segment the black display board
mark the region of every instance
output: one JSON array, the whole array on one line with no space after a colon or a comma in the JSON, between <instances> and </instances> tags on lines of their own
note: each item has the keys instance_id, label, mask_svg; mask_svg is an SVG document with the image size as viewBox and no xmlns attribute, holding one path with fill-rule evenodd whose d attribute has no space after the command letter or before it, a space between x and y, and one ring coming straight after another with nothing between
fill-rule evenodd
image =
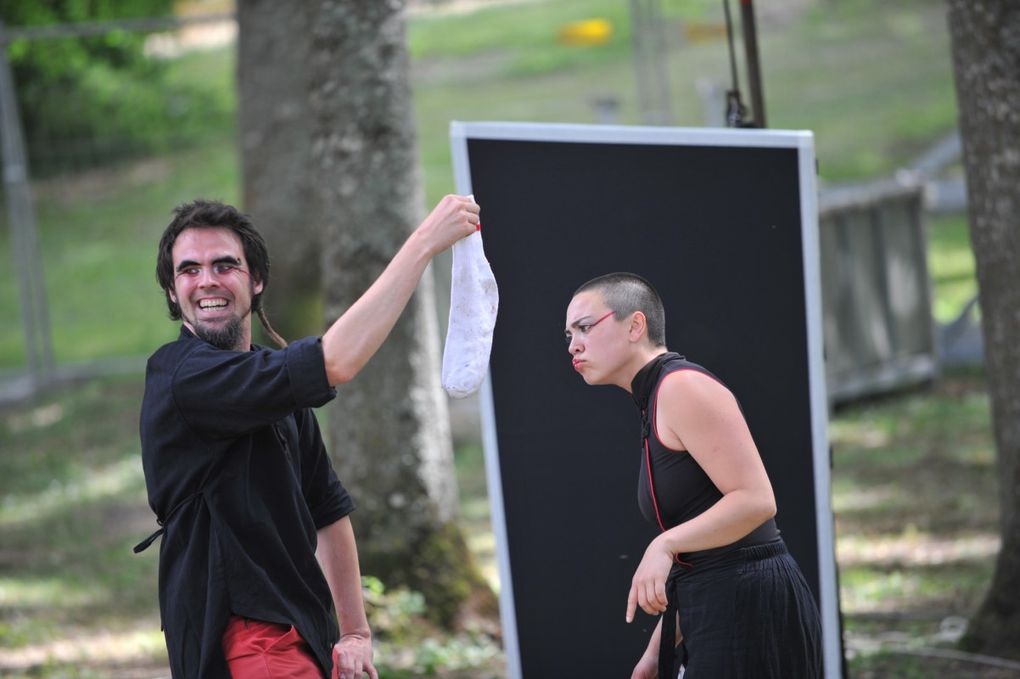
<instances>
[{"instance_id":1,"label":"black display board","mask_svg":"<svg viewBox=\"0 0 1020 679\"><path fill-rule=\"evenodd\" d=\"M643 651L657 620L640 612L632 625L623 621L630 578L655 530L641 518L637 506L639 415L628 393L615 387L588 387L575 372L562 339L567 305L575 288L590 278L613 271L632 271L649 279L663 295L669 347L716 373L738 397L775 489L780 530L822 607L827 677L840 677L840 642L830 506L825 394L821 344L813 142L808 132L473 123L454 123L451 129L458 193L473 193L482 208L483 244L500 289L500 306L482 404L489 487L500 565L501 605L510 677L626 677Z\"/></svg>"}]
</instances>

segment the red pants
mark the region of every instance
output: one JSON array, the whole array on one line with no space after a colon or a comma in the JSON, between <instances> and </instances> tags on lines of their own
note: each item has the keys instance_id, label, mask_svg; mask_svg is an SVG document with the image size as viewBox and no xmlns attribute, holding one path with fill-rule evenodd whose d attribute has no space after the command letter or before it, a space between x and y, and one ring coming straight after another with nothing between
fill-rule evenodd
<instances>
[{"instance_id":1,"label":"red pants","mask_svg":"<svg viewBox=\"0 0 1020 679\"><path fill-rule=\"evenodd\" d=\"M307 643L292 626L265 622L232 616L222 639L223 648L231 675L235 679L323 679L324 674L313 656Z\"/></svg>"}]
</instances>

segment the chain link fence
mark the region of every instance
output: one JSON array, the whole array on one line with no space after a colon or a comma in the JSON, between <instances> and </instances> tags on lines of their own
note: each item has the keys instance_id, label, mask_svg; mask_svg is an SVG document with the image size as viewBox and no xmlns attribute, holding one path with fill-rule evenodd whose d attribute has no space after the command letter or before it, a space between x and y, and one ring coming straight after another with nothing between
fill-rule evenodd
<instances>
[{"instance_id":1,"label":"chain link fence","mask_svg":"<svg viewBox=\"0 0 1020 679\"><path fill-rule=\"evenodd\" d=\"M0 28L0 126L4 172L4 223L0 243L0 306L6 321L0 328L0 399L23 398L41 387L79 376L140 369L143 357L172 333L157 285L139 285L153 280L153 249L174 205L200 194L236 200L238 183L233 47L236 25L231 13L196 16L137 19L36 27Z\"/></svg>"}]
</instances>

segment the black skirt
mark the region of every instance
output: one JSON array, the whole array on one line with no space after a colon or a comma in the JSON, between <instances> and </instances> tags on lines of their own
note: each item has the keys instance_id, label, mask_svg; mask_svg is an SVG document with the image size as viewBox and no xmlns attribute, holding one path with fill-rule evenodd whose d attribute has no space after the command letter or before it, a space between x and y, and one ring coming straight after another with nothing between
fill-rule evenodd
<instances>
[{"instance_id":1,"label":"black skirt","mask_svg":"<svg viewBox=\"0 0 1020 679\"><path fill-rule=\"evenodd\" d=\"M820 619L817 605L799 568L780 537L767 544L740 548L711 561L674 572L666 586L670 607L664 615L660 659L660 678L675 678L683 665L685 679L810 679L823 677ZM669 620L678 611L683 640L673 653L667 652L675 637Z\"/></svg>"}]
</instances>

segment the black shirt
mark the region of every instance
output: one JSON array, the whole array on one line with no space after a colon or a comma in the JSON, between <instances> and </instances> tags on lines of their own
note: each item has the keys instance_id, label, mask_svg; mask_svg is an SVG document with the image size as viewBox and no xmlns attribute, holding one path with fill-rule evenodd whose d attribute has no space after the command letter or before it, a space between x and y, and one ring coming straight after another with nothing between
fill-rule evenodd
<instances>
[{"instance_id":1,"label":"black shirt","mask_svg":"<svg viewBox=\"0 0 1020 679\"><path fill-rule=\"evenodd\" d=\"M638 503L643 516L664 531L702 514L722 498L722 494L690 453L667 448L659 438L655 426L657 398L663 379L671 373L682 370L693 370L702 373L723 384L716 376L701 366L687 360L679 354L668 352L656 357L640 370L632 381L632 396L642 413L642 445L638 484ZM730 545L684 554L680 557L691 564L704 563L708 560L739 547L769 542L779 535L775 520L769 519L745 537Z\"/></svg>"},{"instance_id":2,"label":"black shirt","mask_svg":"<svg viewBox=\"0 0 1020 679\"><path fill-rule=\"evenodd\" d=\"M230 678L220 641L230 614L295 626L328 676L332 665L332 647L338 636L330 591L315 557L317 530L349 514L355 507L332 468L311 408L324 404L336 396L326 377L320 339L306 338L278 351L255 347L247 353L217 349L182 327L179 339L161 348L148 360L140 423L143 464L150 505L164 531L159 558L159 592L161 617L174 678Z\"/></svg>"}]
</instances>

